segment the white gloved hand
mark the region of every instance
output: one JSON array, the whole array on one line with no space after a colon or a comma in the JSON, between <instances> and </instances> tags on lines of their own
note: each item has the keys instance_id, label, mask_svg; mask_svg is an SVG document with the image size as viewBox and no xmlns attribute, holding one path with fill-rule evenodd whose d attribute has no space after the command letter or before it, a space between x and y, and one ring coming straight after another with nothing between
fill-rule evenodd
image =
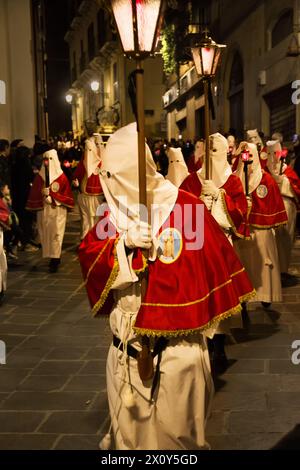
<instances>
[{"instance_id":1,"label":"white gloved hand","mask_svg":"<svg viewBox=\"0 0 300 470\"><path fill-rule=\"evenodd\" d=\"M210 211L211 211L213 203L213 199L214 200L212 196L210 195L207 196L207 195L202 194L200 198L204 203L205 204L207 209Z\"/></svg>"},{"instance_id":2,"label":"white gloved hand","mask_svg":"<svg viewBox=\"0 0 300 470\"><path fill-rule=\"evenodd\" d=\"M219 195L220 191L212 180L205 180L202 184L202 193L207 196L211 196L215 199L217 199Z\"/></svg>"},{"instance_id":3,"label":"white gloved hand","mask_svg":"<svg viewBox=\"0 0 300 470\"><path fill-rule=\"evenodd\" d=\"M151 231L150 225L146 222L141 221L139 224L132 227L127 231L125 238L125 245L130 249L139 248L146 249L150 249L152 244Z\"/></svg>"},{"instance_id":4,"label":"white gloved hand","mask_svg":"<svg viewBox=\"0 0 300 470\"><path fill-rule=\"evenodd\" d=\"M51 196L48 195L45 199L45 202L50 205L51 203L52 205L52 200Z\"/></svg>"},{"instance_id":5,"label":"white gloved hand","mask_svg":"<svg viewBox=\"0 0 300 470\"><path fill-rule=\"evenodd\" d=\"M50 192L49 188L46 188L46 187L42 189L42 194L47 197L48 195L49 197Z\"/></svg>"},{"instance_id":6,"label":"white gloved hand","mask_svg":"<svg viewBox=\"0 0 300 470\"><path fill-rule=\"evenodd\" d=\"M76 177L76 179L72 181L73 186L77 188L79 187L79 181Z\"/></svg>"},{"instance_id":7,"label":"white gloved hand","mask_svg":"<svg viewBox=\"0 0 300 470\"><path fill-rule=\"evenodd\" d=\"M252 207L252 200L250 196L246 196L247 201L247 205L248 209L251 209Z\"/></svg>"}]
</instances>

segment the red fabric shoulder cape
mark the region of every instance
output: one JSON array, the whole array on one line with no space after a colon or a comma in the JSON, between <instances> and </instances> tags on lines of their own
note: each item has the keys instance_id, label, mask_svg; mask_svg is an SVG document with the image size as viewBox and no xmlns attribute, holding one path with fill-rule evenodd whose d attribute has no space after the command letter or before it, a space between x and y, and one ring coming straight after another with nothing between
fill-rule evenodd
<instances>
[{"instance_id":1,"label":"red fabric shoulder cape","mask_svg":"<svg viewBox=\"0 0 300 470\"><path fill-rule=\"evenodd\" d=\"M188 161L187 166L189 173L193 173L198 171L202 167L202 163L201 160L198 160L196 164L195 161L195 155L193 154Z\"/></svg>"},{"instance_id":2,"label":"red fabric shoulder cape","mask_svg":"<svg viewBox=\"0 0 300 470\"><path fill-rule=\"evenodd\" d=\"M82 192L89 195L95 195L93 196L104 194L101 186L100 181L99 175L92 174L87 180L86 170L82 159L79 163L75 171L73 176L73 180L78 178ZM99 170L101 167L101 161L98 166Z\"/></svg>"},{"instance_id":3,"label":"red fabric shoulder cape","mask_svg":"<svg viewBox=\"0 0 300 470\"><path fill-rule=\"evenodd\" d=\"M229 220L235 236L239 238L248 238L250 234L249 231L249 226L247 222L247 202L240 179L235 175L230 175L226 182L222 187L222 196L224 209ZM202 185L196 173L191 174L185 179L180 188L198 197L201 195Z\"/></svg>"},{"instance_id":4,"label":"red fabric shoulder cape","mask_svg":"<svg viewBox=\"0 0 300 470\"><path fill-rule=\"evenodd\" d=\"M289 166L288 165L285 171L284 170L284 175L289 179L290 183L295 194L297 199L297 205L299 209L300 203L300 180L296 172Z\"/></svg>"},{"instance_id":5,"label":"red fabric shoulder cape","mask_svg":"<svg viewBox=\"0 0 300 470\"><path fill-rule=\"evenodd\" d=\"M146 294L137 317L134 328L137 333L156 336L171 336L184 335L208 328L216 322L240 311L240 303L254 296L254 290L246 273L231 245L213 218L206 209L202 201L183 191L179 191L177 202L168 220L160 230L158 237L163 247L170 230L174 238L175 253L173 262L167 262L162 247L156 260L148 263L148 282ZM99 240L96 227L84 239L79 249L79 257L88 294L94 314L107 313L112 309L113 301L110 289L117 276L119 267L115 247L119 236L112 237L105 240ZM202 249L189 249L187 244L193 240L192 232L195 228L196 212L204 210L204 243ZM133 267L136 271L141 271L146 267L140 251L136 249ZM183 231L180 226L186 227Z\"/></svg>"},{"instance_id":6,"label":"red fabric shoulder cape","mask_svg":"<svg viewBox=\"0 0 300 470\"><path fill-rule=\"evenodd\" d=\"M50 188L50 196L55 200L59 202L63 205L69 208L74 208L74 200L70 185L68 180L64 173L51 183ZM45 187L45 183L42 177L38 174L35 178L29 194L29 197L27 202L26 209L31 210L42 210L44 206L44 197L42 191Z\"/></svg>"},{"instance_id":7,"label":"red fabric shoulder cape","mask_svg":"<svg viewBox=\"0 0 300 470\"><path fill-rule=\"evenodd\" d=\"M9 221L10 212L8 207L4 200L1 197L0 200L0 226L5 230L10 230Z\"/></svg>"},{"instance_id":8,"label":"red fabric shoulder cape","mask_svg":"<svg viewBox=\"0 0 300 470\"><path fill-rule=\"evenodd\" d=\"M252 206L249 218L249 222L252 227L266 229L276 227L287 223L287 216L282 197L278 185L270 174L266 172L263 172L263 176L259 186L251 193L252 201Z\"/></svg>"}]
</instances>

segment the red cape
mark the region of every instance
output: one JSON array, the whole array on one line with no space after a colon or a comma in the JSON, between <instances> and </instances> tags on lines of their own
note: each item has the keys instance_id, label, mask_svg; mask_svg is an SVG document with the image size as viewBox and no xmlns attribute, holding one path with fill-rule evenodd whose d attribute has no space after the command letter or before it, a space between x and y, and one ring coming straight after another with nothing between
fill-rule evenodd
<instances>
[{"instance_id":1,"label":"red cape","mask_svg":"<svg viewBox=\"0 0 300 470\"><path fill-rule=\"evenodd\" d=\"M10 230L9 221L10 212L8 207L3 198L0 198L0 226L5 230Z\"/></svg>"},{"instance_id":2,"label":"red cape","mask_svg":"<svg viewBox=\"0 0 300 470\"><path fill-rule=\"evenodd\" d=\"M148 279L147 290L137 317L134 328L137 333L156 336L171 336L184 335L207 328L219 321L241 310L240 303L254 296L254 290L246 273L231 245L213 218L206 209L202 201L183 191L179 191L176 207L160 231L174 229L173 233L177 233L180 248L172 264L167 264L159 259L148 263ZM115 247L118 236L104 240L98 239L95 226L86 236L79 248L79 258L87 290L94 314L109 313L113 304L111 288L119 270ZM187 250L187 242L193 240L192 233L196 212L201 205L204 209L204 244L201 249ZM145 262L139 250L136 250L133 267L138 271L145 269ZM182 232L178 223L184 224L185 230ZM184 213L185 207L189 207L188 211Z\"/></svg>"},{"instance_id":3,"label":"red cape","mask_svg":"<svg viewBox=\"0 0 300 470\"><path fill-rule=\"evenodd\" d=\"M288 178L292 188L296 196L296 202L298 209L300 205L300 180L296 172L288 165L285 171L284 170L284 175Z\"/></svg>"},{"instance_id":4,"label":"red cape","mask_svg":"<svg viewBox=\"0 0 300 470\"><path fill-rule=\"evenodd\" d=\"M69 208L74 208L74 200L70 185L68 180L64 173L51 183L50 188L50 195L52 199L57 201L63 205ZM27 202L26 209L31 210L43 210L45 197L42 192L45 187L45 183L42 177L38 174L35 178L32 185Z\"/></svg>"},{"instance_id":5,"label":"red cape","mask_svg":"<svg viewBox=\"0 0 300 470\"><path fill-rule=\"evenodd\" d=\"M263 176L259 186L251 193L252 201L252 206L249 218L249 224L255 228L261 228L265 229L269 228L273 228L287 223L287 216L282 197L278 185L270 174L266 172L263 172Z\"/></svg>"},{"instance_id":6,"label":"red cape","mask_svg":"<svg viewBox=\"0 0 300 470\"><path fill-rule=\"evenodd\" d=\"M224 191L222 193L224 209L229 220L233 231L236 236L240 238L249 238L249 227L247 221L247 202L240 179L234 175L230 175L226 182L222 187ZM185 179L180 188L194 195L199 198L202 190L202 185L196 173L191 174Z\"/></svg>"},{"instance_id":7,"label":"red cape","mask_svg":"<svg viewBox=\"0 0 300 470\"><path fill-rule=\"evenodd\" d=\"M101 186L100 181L99 175L92 174L88 179L87 177L86 170L82 159L79 163L75 171L73 176L73 180L78 178L82 192L89 195L100 195L104 193ZM101 161L98 166L99 170L101 167Z\"/></svg>"}]
</instances>

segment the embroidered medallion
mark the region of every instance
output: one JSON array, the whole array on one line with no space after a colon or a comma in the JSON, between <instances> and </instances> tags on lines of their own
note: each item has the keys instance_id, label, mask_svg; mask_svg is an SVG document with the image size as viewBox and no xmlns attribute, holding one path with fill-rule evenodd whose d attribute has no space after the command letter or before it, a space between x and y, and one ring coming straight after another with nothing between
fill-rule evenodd
<instances>
[{"instance_id":1,"label":"embroidered medallion","mask_svg":"<svg viewBox=\"0 0 300 470\"><path fill-rule=\"evenodd\" d=\"M265 198L267 196L268 192L268 190L266 186L264 185L259 185L256 190L256 193L259 198Z\"/></svg>"},{"instance_id":2,"label":"embroidered medallion","mask_svg":"<svg viewBox=\"0 0 300 470\"><path fill-rule=\"evenodd\" d=\"M51 188L52 192L57 193L59 191L60 187L59 183L58 182L54 182L51 184Z\"/></svg>"},{"instance_id":3,"label":"embroidered medallion","mask_svg":"<svg viewBox=\"0 0 300 470\"><path fill-rule=\"evenodd\" d=\"M167 228L161 232L158 238L159 244L158 253L158 257L161 262L165 264L170 264L176 261L179 257L181 253L183 244L182 239L182 235L177 229L173 228Z\"/></svg>"}]
</instances>

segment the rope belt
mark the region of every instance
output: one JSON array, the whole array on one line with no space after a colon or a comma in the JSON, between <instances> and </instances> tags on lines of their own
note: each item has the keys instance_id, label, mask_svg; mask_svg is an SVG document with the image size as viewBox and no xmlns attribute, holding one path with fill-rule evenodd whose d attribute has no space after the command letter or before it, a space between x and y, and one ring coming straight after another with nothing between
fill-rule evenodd
<instances>
[{"instance_id":1,"label":"rope belt","mask_svg":"<svg viewBox=\"0 0 300 470\"><path fill-rule=\"evenodd\" d=\"M153 400L154 393L159 382L160 372L160 365L162 353L166 348L168 344L168 339L164 338L165 337L161 337L156 340L152 354L151 352L153 358L158 357L157 363L153 380L151 391L151 400ZM128 356L132 358L137 359L139 352L138 350L129 344L127 344L127 350L126 350ZM123 352L125 351L124 343L117 337L113 334L113 345L118 349Z\"/></svg>"}]
</instances>

